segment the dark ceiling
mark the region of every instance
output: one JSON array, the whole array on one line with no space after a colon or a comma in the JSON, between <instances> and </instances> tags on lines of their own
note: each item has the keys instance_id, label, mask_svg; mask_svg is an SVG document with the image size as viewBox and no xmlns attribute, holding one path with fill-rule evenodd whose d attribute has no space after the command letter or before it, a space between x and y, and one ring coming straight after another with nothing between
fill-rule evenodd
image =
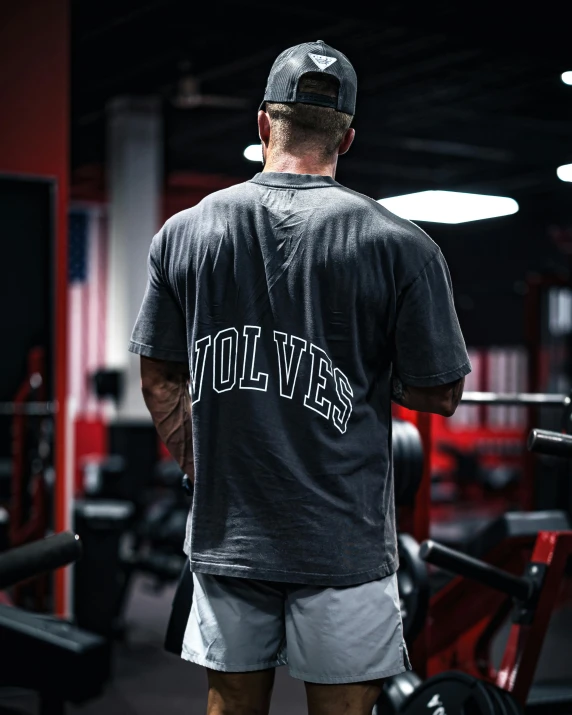
<instances>
[{"instance_id":1,"label":"dark ceiling","mask_svg":"<svg viewBox=\"0 0 572 715\"><path fill-rule=\"evenodd\" d=\"M340 159L337 180L374 198L434 188L462 190L512 196L521 208L515 216L454 226L424 225L444 251L452 273L463 330L469 344L521 344L524 338L523 281L531 271L563 271L572 265L554 236L572 236L572 185L557 180L556 166L572 162L572 88L561 83L561 72L572 69L572 42L563 3L476 2L361 2L246 2L191 3L178 0L125 0L103 1L74 0L72 7L72 157L74 168L105 161L105 102L119 95L159 95L164 99L166 172L187 171L226 175L240 180L250 178L261 166L242 158L245 146L257 142L256 113L273 59L285 48L304 41L322 39L347 54L358 73L356 141L349 154ZM177 109L170 102L182 73L192 73L204 94L232 97L241 107Z\"/></svg>"},{"instance_id":2,"label":"dark ceiling","mask_svg":"<svg viewBox=\"0 0 572 715\"><path fill-rule=\"evenodd\" d=\"M518 15L518 5L511 3L513 16L499 17L503 3L462 5L451 2L436 2L419 5L387 1L376 15L367 10L378 3L346 3L346 9L324 2L223 2L199 4L177 0L93 2L73 2L72 81L72 154L74 167L104 160L105 103L116 95L160 95L164 97L167 171L190 170L248 178L259 168L241 156L246 145L257 141L256 113L272 61L286 46L321 38L347 54L358 73L357 138L351 152L340 160L338 180L375 198L431 188L469 190L512 196L535 213L560 212L572 195L572 185L557 180L555 167L572 161L572 88L561 83L560 73L572 67L572 53L568 27L557 5L537 4L534 13ZM184 68L199 81L202 93L227 96L244 101L244 107L175 109L170 101Z\"/></svg>"}]
</instances>

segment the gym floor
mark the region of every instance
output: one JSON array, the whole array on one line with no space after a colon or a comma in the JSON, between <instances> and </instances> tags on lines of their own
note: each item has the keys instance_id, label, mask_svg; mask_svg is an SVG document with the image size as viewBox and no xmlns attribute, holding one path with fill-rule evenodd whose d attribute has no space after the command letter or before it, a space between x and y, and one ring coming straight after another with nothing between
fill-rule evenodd
<instances>
[{"instance_id":1,"label":"gym floor","mask_svg":"<svg viewBox=\"0 0 572 715\"><path fill-rule=\"evenodd\" d=\"M203 715L206 711L206 676L202 667L186 662L165 652L162 647L175 586L167 588L159 593L153 592L151 580L142 576L135 581L128 605L126 638L115 646L113 676L102 697L80 706L68 706L68 715L155 715L162 713L173 715ZM307 711L303 682L290 678L287 667L277 668L276 680L270 715L304 715ZM0 694L0 715L35 715L38 709L35 695L14 690Z\"/></svg>"},{"instance_id":2,"label":"gym floor","mask_svg":"<svg viewBox=\"0 0 572 715\"><path fill-rule=\"evenodd\" d=\"M162 712L172 715L204 715L206 708L206 680L203 668L183 661L165 652L162 645L175 586L157 593L153 591L152 581L141 575L134 583L127 610L125 639L115 645L113 676L102 697L80 706L69 706L67 715L155 715ZM572 610L557 615L551 624L537 673L541 680L555 680L572 682L572 673L567 635L572 627ZM303 682L290 678L286 667L277 668L276 680L270 715L305 715L307 711ZM37 703L35 695L13 689L0 691L0 715L37 715ZM501 633L494 649L493 660L497 666L506 635Z\"/></svg>"},{"instance_id":3,"label":"gym floor","mask_svg":"<svg viewBox=\"0 0 572 715\"><path fill-rule=\"evenodd\" d=\"M115 663L115 676L102 697L83 706L70 709L70 715L139 715L155 715L162 712L171 715L203 715L206 711L206 678L204 668L185 661L163 651L162 646L174 592L174 586L154 594L150 581L142 575L135 584L127 608L127 634L124 642L116 644ZM271 715L301 715L306 713L304 683L290 678L286 667L278 668L271 710Z\"/></svg>"},{"instance_id":4,"label":"gym floor","mask_svg":"<svg viewBox=\"0 0 572 715\"><path fill-rule=\"evenodd\" d=\"M162 645L175 587L170 587L159 593L153 593L150 580L140 576L134 585L127 609L127 635L124 642L116 644L114 677L102 698L77 708L70 708L70 715L153 715L161 712L177 715L204 715L206 708L206 680L203 668L183 661L163 651ZM568 635L572 626L572 611L567 609L555 615L548 631L536 675L536 681L572 681ZM287 667L280 667L277 671L270 715L307 715L306 702L303 682L289 677ZM509 630L505 627L499 633L493 646L492 660L498 668Z\"/></svg>"}]
</instances>

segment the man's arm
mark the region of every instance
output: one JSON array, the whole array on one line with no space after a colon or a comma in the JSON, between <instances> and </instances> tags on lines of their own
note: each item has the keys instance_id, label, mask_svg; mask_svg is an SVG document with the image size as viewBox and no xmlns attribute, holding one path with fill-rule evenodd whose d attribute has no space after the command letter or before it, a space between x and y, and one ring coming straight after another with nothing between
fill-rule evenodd
<instances>
[{"instance_id":1,"label":"man's arm","mask_svg":"<svg viewBox=\"0 0 572 715\"><path fill-rule=\"evenodd\" d=\"M428 412L450 417L454 414L461 400L463 392L465 377L450 383L432 387L415 387L404 384L396 376L392 380L392 397L393 401L407 408L421 412Z\"/></svg>"},{"instance_id":2,"label":"man's arm","mask_svg":"<svg viewBox=\"0 0 572 715\"><path fill-rule=\"evenodd\" d=\"M455 309L452 284L448 268L442 253L438 250L413 281L402 290L398 298L393 348L391 396L394 401L410 409L451 417L455 412L463 395L464 377L471 372L470 360ZM446 384L434 385L442 380Z\"/></svg>"},{"instance_id":3,"label":"man's arm","mask_svg":"<svg viewBox=\"0 0 572 715\"><path fill-rule=\"evenodd\" d=\"M191 411L191 401L188 388L189 370L186 363L153 359L141 356L141 384L143 396L158 433L170 453L190 480L194 483L194 472Z\"/></svg>"}]
</instances>

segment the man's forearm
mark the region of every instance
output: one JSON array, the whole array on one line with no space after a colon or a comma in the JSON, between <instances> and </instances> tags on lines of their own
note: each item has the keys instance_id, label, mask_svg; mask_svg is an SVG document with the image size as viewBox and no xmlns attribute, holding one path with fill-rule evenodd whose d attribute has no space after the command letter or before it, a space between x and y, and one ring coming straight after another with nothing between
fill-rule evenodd
<instances>
[{"instance_id":1,"label":"man's forearm","mask_svg":"<svg viewBox=\"0 0 572 715\"><path fill-rule=\"evenodd\" d=\"M158 433L171 455L177 462L185 474L194 482L194 469L192 439L191 403L188 387L188 383L184 376L177 375L171 380L162 380L160 384L147 387L143 386L143 396Z\"/></svg>"},{"instance_id":2,"label":"man's forearm","mask_svg":"<svg viewBox=\"0 0 572 715\"><path fill-rule=\"evenodd\" d=\"M435 406L435 401L434 396L423 391L419 391L401 382L397 377L392 380L392 400L396 403L408 409L420 412L434 412Z\"/></svg>"},{"instance_id":3,"label":"man's forearm","mask_svg":"<svg viewBox=\"0 0 572 715\"><path fill-rule=\"evenodd\" d=\"M460 403L463 395L465 381L464 377L452 384L452 401L454 406L454 410L456 410Z\"/></svg>"},{"instance_id":4,"label":"man's forearm","mask_svg":"<svg viewBox=\"0 0 572 715\"><path fill-rule=\"evenodd\" d=\"M421 412L428 412L450 416L455 412L461 400L463 392L465 379L463 378L448 384L426 388L417 388L406 385L396 376L392 380L392 400L397 403L407 408Z\"/></svg>"}]
</instances>

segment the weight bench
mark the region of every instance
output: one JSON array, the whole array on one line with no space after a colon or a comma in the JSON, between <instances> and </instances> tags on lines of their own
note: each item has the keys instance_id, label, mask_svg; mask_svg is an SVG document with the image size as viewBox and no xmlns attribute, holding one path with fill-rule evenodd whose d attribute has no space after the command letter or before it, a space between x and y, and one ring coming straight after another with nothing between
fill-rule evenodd
<instances>
[{"instance_id":1,"label":"weight bench","mask_svg":"<svg viewBox=\"0 0 572 715\"><path fill-rule=\"evenodd\" d=\"M476 558L484 558L505 541L518 539L528 542L531 549L534 544L537 534L541 531L564 531L571 528L571 520L565 511L552 510L548 511L522 512L509 512L496 519L486 526L467 544L466 552Z\"/></svg>"},{"instance_id":2,"label":"weight bench","mask_svg":"<svg viewBox=\"0 0 572 715\"><path fill-rule=\"evenodd\" d=\"M53 617L27 612L15 607L0 605L0 640L3 657L0 672L0 686L14 686L37 691L40 696L40 715L60 715L64 713L66 701L80 703L97 696L101 693L110 673L110 647L104 638L79 629L67 622Z\"/></svg>"},{"instance_id":3,"label":"weight bench","mask_svg":"<svg viewBox=\"0 0 572 715\"><path fill-rule=\"evenodd\" d=\"M432 599L428 643L428 674L433 675L452 667L492 683L510 692L529 714L553 715L572 712L572 685L567 682L547 683L531 686L550 619L556 608L567 601L569 594L565 587L572 577L572 531L543 530L537 533L523 569L517 570L518 559L513 562L511 571L428 541L421 545L420 557L427 562L456 574L456 578ZM487 657L490 644L495 632L511 614L512 618L506 647L498 671L492 667Z\"/></svg>"},{"instance_id":4,"label":"weight bench","mask_svg":"<svg viewBox=\"0 0 572 715\"><path fill-rule=\"evenodd\" d=\"M0 605L0 651L2 655L2 666L0 670L0 687L17 687L37 691L40 696L40 715L64 715L66 701L80 703L100 694L110 674L110 648L104 638L79 629L67 622L53 617L29 612L7 605ZM75 534L65 532L8 551L0 556L0 590L40 574L69 564L80 558L82 551L81 541Z\"/></svg>"}]
</instances>

